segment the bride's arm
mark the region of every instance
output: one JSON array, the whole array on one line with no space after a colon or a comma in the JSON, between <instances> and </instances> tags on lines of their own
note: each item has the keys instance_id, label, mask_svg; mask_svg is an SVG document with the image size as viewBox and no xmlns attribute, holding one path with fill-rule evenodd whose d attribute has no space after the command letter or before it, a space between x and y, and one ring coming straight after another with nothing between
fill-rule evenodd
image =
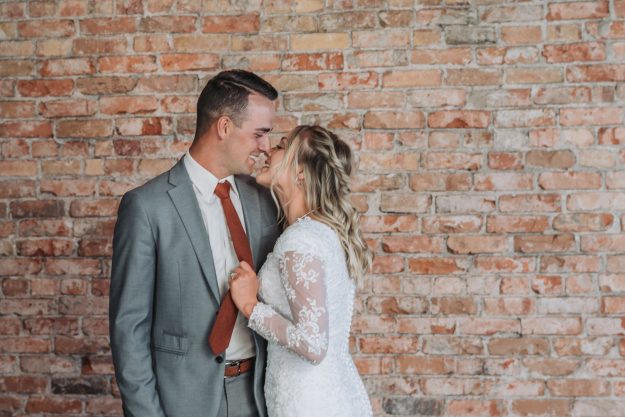
<instances>
[{"instance_id":1,"label":"bride's arm","mask_svg":"<svg viewBox=\"0 0 625 417\"><path fill-rule=\"evenodd\" d=\"M293 319L289 320L277 312L270 306L260 302L255 306L249 319L249 327L267 339L286 347L290 350L312 363L317 364L323 360L327 351L328 343L328 320L326 304L326 296L325 273L321 259L311 253L291 251L285 252L280 262L280 278L287 297Z\"/></svg>"}]
</instances>

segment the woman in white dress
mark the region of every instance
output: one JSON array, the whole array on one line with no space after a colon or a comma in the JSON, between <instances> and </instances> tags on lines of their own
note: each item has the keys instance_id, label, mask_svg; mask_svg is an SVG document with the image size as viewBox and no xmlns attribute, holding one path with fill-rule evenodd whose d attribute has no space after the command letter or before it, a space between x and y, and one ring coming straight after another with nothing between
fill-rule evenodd
<instances>
[{"instance_id":1,"label":"woman in white dress","mask_svg":"<svg viewBox=\"0 0 625 417\"><path fill-rule=\"evenodd\" d=\"M265 395L269 417L366 417L372 415L369 399L349 352L349 335L357 281L370 268L370 254L358 226L358 216L349 200L349 177L352 165L351 151L348 145L331 132L318 126L298 126L269 153L266 165L257 177L257 182L270 188L277 199L287 226L259 273L258 279L249 265L242 263L231 275L231 291L235 304L249 320L249 327L268 340L268 356L265 387Z\"/></svg>"}]
</instances>

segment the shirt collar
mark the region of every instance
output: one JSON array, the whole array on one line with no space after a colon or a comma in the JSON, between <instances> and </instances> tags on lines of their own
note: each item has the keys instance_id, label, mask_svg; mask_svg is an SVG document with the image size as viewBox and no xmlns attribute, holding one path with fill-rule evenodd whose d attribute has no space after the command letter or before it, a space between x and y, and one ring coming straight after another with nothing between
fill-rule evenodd
<instances>
[{"instance_id":1,"label":"shirt collar","mask_svg":"<svg viewBox=\"0 0 625 417\"><path fill-rule=\"evenodd\" d=\"M184 164L187 171L192 182L204 197L209 199L214 198L218 198L214 195L214 191L218 183L226 181L230 182L232 192L238 197L238 190L237 190L233 174L220 180L208 170L201 165L190 155L189 151L187 151L184 157Z\"/></svg>"}]
</instances>

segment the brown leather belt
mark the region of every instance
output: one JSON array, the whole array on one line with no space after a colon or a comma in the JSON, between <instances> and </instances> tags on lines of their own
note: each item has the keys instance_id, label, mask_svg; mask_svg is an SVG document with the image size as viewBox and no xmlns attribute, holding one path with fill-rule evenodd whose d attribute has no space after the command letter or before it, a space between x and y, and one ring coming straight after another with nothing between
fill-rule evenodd
<instances>
[{"instance_id":1,"label":"brown leather belt","mask_svg":"<svg viewBox=\"0 0 625 417\"><path fill-rule=\"evenodd\" d=\"M241 360L226 362L224 374L225 377L235 377L250 371L253 367L255 356L250 358Z\"/></svg>"}]
</instances>

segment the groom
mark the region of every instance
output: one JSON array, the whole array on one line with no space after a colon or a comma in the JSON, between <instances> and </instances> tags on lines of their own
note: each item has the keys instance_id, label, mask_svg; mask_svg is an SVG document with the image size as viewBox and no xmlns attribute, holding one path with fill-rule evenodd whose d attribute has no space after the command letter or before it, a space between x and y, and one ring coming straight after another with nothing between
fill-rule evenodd
<instances>
[{"instance_id":1,"label":"groom","mask_svg":"<svg viewBox=\"0 0 625 417\"><path fill-rule=\"evenodd\" d=\"M111 345L117 381L122 396L124 415L128 417L266 417L263 389L266 352L263 339L248 329L246 319L235 310L229 311L228 276L242 258L252 258L256 270L263 264L279 233L274 204L269 193L256 184L250 175L256 157L268 149L278 93L271 85L253 73L238 70L221 72L208 82L197 101L197 124L194 140L188 152L172 169L124 195L120 205L114 234L109 316Z\"/></svg>"}]
</instances>

